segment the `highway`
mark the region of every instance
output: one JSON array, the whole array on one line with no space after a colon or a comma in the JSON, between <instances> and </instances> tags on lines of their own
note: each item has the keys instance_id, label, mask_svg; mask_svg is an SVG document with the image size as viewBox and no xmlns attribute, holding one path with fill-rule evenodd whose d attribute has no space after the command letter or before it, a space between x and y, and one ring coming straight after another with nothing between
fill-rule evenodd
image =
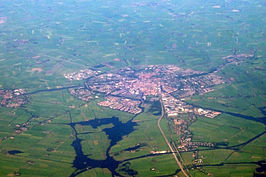
<instances>
[{"instance_id":1,"label":"highway","mask_svg":"<svg viewBox=\"0 0 266 177\"><path fill-rule=\"evenodd\" d=\"M157 125L158 123L158 127L165 141L170 149L171 152L175 159L177 164L181 170L184 175L184 176L189 177L189 176L184 169L182 164L178 159L175 153L175 152L172 147L164 133L160 125L160 122L164 116L165 112L164 114L164 110L163 105L161 100L160 99L162 111L161 114L161 116L158 120ZM178 150L177 151L179 154Z\"/></svg>"}]
</instances>

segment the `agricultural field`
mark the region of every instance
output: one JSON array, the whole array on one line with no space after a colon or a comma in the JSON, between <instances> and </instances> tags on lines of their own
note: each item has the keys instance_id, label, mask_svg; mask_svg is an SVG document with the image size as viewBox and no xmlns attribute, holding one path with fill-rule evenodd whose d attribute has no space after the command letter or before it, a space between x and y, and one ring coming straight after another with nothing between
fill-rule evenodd
<instances>
[{"instance_id":1,"label":"agricultural field","mask_svg":"<svg viewBox=\"0 0 266 177\"><path fill-rule=\"evenodd\" d=\"M13 0L0 2L0 176L23 176L27 177L66 176L74 177L97 176L203 176L254 176L265 175L266 139L265 133L266 113L266 84L265 61L266 50L265 36L266 22L265 13L266 9L264 0L229 1L191 0L125 0L70 0L62 1L48 0L44 1L34 0ZM168 103L162 101L165 95L179 103L182 107L173 116L169 116ZM158 92L161 94L145 95L149 90ZM115 95L112 86L116 92L123 88L129 89ZM147 84L158 84L156 90ZM133 82L143 86L133 87ZM128 82L132 83L131 88L127 87ZM202 91L205 86L210 90Z\"/></svg>"}]
</instances>

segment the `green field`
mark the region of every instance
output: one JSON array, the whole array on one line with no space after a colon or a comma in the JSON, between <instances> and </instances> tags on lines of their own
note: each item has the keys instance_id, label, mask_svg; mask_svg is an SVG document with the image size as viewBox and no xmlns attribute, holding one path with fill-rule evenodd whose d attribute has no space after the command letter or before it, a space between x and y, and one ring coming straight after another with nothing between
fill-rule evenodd
<instances>
[{"instance_id":1,"label":"green field","mask_svg":"<svg viewBox=\"0 0 266 177\"><path fill-rule=\"evenodd\" d=\"M15 89L22 88L29 92L40 90L45 90L29 96L29 103L17 108L0 107L0 176L13 176L18 175L27 177L62 176L70 176L76 169L72 166L77 153L71 145L75 139L74 133L69 123L77 122L116 117L123 123L129 121L134 115L96 105L104 96L99 94L89 102L84 102L69 94L67 89L48 91L47 89L77 85L83 86L84 81L70 81L63 77L65 73L73 72L90 67L95 69L95 65L103 65L99 70L110 72L119 68L155 64L174 64L180 67L206 72L226 62L221 58L233 54L255 54L254 58L240 63L228 65L217 73L226 80L226 84L217 86L214 91L201 95L196 95L186 100L186 102L201 107L224 112L214 119L200 117L188 127L193 136L191 141L210 142L218 145L212 149L199 146L198 155L204 160L201 165L195 166L192 152L182 152L181 155L191 176L236 176L252 176L259 166L257 162L265 160L266 155L265 151L266 137L263 133L265 129L266 84L265 61L266 50L265 35L266 24L265 11L265 2L261 0L231 1L189 0L172 1L158 0L127 1L117 0L84 0L48 1L15 0L11 1L0 1L0 89ZM169 150L157 126L160 109L158 103L146 105L144 112L136 116L133 121L137 123L132 132L122 137L110 150L110 156L121 162L115 171L124 176L183 176L171 154L145 157L152 151ZM106 159L106 151L111 141L103 129L112 128L113 124L105 124L98 127L75 125L85 155L91 159L102 160ZM96 167L76 176L112 176L108 169ZM167 119L163 118L161 125L168 138L178 142L180 136L174 133ZM17 132L19 125L28 124L22 132ZM140 144L144 145L133 151L125 151ZM7 152L17 150L23 152L13 155Z\"/></svg>"}]
</instances>

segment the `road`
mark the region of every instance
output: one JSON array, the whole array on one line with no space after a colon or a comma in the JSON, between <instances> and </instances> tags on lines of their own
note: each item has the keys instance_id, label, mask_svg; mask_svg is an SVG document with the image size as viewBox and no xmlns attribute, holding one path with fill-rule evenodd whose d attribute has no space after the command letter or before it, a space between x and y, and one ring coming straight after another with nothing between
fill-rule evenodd
<instances>
[{"instance_id":1,"label":"road","mask_svg":"<svg viewBox=\"0 0 266 177\"><path fill-rule=\"evenodd\" d=\"M178 159L175 153L175 152L172 147L164 133L160 125L160 122L161 120L164 116L164 111L162 101L159 102L161 102L161 106L162 110L161 116L158 120L157 125L158 123L158 127L165 141L170 149L170 150L172 153L172 154L174 157L177 163L177 164L181 170L184 175L184 176L189 177L189 176L184 169L182 164Z\"/></svg>"}]
</instances>

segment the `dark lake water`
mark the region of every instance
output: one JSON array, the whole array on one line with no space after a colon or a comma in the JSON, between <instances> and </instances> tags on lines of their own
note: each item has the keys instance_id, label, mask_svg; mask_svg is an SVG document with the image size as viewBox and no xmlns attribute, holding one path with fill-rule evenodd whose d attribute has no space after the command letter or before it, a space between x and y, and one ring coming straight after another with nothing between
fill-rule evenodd
<instances>
[{"instance_id":1,"label":"dark lake water","mask_svg":"<svg viewBox=\"0 0 266 177\"><path fill-rule=\"evenodd\" d=\"M14 155L21 153L24 153L22 151L16 150L15 150L8 151L9 154Z\"/></svg>"},{"instance_id":2,"label":"dark lake water","mask_svg":"<svg viewBox=\"0 0 266 177\"><path fill-rule=\"evenodd\" d=\"M121 162L120 161L116 161L113 157L111 157L109 153L112 146L116 145L119 141L121 141L123 136L128 135L134 131L134 127L137 126L137 123L133 122L132 119L125 123L121 122L118 117L113 117L111 118L102 118L100 119L96 118L92 120L80 122L71 123L69 124L72 128L75 134L75 139L72 143L72 145L75 150L76 156L73 162L73 167L77 168L76 169L76 171L70 176L72 177L76 176L81 173L88 170L88 169L97 168L105 168L109 169L112 174L112 176L121 176L120 174L116 172L116 170ZM97 160L89 158L88 155L85 155L82 149L82 144L81 146L82 139L78 138L78 133L75 127L77 125L90 126L94 128L97 128L103 125L108 125L106 124L111 124L114 126L109 128L104 128L102 131L106 134L109 140L111 140L110 144L107 149L105 153L106 153L106 159L104 160Z\"/></svg>"},{"instance_id":3,"label":"dark lake water","mask_svg":"<svg viewBox=\"0 0 266 177\"><path fill-rule=\"evenodd\" d=\"M125 151L135 151L141 148L142 147L146 146L146 144L139 144L133 147L130 147L126 149L123 150Z\"/></svg>"}]
</instances>

